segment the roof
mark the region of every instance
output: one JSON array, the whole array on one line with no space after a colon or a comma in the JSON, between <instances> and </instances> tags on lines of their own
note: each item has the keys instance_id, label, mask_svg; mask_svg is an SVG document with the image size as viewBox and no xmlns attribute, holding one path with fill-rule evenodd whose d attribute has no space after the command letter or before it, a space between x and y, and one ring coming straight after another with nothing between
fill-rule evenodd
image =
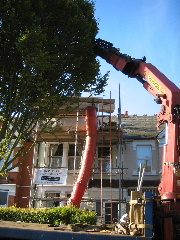
<instances>
[{"instance_id":1,"label":"roof","mask_svg":"<svg viewBox=\"0 0 180 240\"><path fill-rule=\"evenodd\" d=\"M150 139L154 138L155 139L160 131L157 130L157 116L145 116L147 115L141 116L135 116L137 115L131 116L127 115L123 115L121 119L121 126L123 133L123 138L126 139Z\"/></svg>"}]
</instances>

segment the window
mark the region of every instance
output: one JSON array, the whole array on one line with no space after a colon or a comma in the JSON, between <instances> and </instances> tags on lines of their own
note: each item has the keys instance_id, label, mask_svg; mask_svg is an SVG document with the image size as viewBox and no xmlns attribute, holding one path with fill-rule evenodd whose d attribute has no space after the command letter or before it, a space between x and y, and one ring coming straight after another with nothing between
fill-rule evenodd
<instances>
[{"instance_id":1,"label":"window","mask_svg":"<svg viewBox=\"0 0 180 240\"><path fill-rule=\"evenodd\" d=\"M66 193L66 197L69 198L71 197L71 193Z\"/></svg>"},{"instance_id":2,"label":"window","mask_svg":"<svg viewBox=\"0 0 180 240\"><path fill-rule=\"evenodd\" d=\"M69 144L68 159L68 169L70 170L74 170L74 168L75 166L75 169L79 169L80 167L81 160L82 150L80 145L78 144L76 148L76 153L75 150L75 144Z\"/></svg>"},{"instance_id":3,"label":"window","mask_svg":"<svg viewBox=\"0 0 180 240\"><path fill-rule=\"evenodd\" d=\"M47 197L46 206L47 208L58 207L60 203L60 201L58 201L58 198L60 198L60 193L58 192L46 192L46 199Z\"/></svg>"},{"instance_id":4,"label":"window","mask_svg":"<svg viewBox=\"0 0 180 240\"><path fill-rule=\"evenodd\" d=\"M152 147L150 146L137 146L137 162L138 172L139 170L140 165L141 163L144 167L145 165L145 172L151 172L152 170Z\"/></svg>"},{"instance_id":5,"label":"window","mask_svg":"<svg viewBox=\"0 0 180 240\"><path fill-rule=\"evenodd\" d=\"M4 207L8 205L8 192L6 191L0 191L0 207Z\"/></svg>"},{"instance_id":6,"label":"window","mask_svg":"<svg viewBox=\"0 0 180 240\"><path fill-rule=\"evenodd\" d=\"M98 147L98 171L101 172L101 166L102 168L102 172L106 172L109 173L110 171L110 147Z\"/></svg>"},{"instance_id":7,"label":"window","mask_svg":"<svg viewBox=\"0 0 180 240\"><path fill-rule=\"evenodd\" d=\"M63 144L50 144L49 153L49 166L50 168L54 168L61 167L62 163L63 149Z\"/></svg>"}]
</instances>

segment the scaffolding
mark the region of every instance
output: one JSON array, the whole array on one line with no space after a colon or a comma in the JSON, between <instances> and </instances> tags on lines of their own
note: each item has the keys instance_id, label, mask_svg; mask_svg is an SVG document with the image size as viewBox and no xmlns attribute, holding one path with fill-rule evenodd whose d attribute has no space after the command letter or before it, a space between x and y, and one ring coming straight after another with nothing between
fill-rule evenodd
<instances>
[{"instance_id":1,"label":"scaffolding","mask_svg":"<svg viewBox=\"0 0 180 240\"><path fill-rule=\"evenodd\" d=\"M82 200L83 203L87 202L94 203L100 202L101 214L101 222L104 223L105 219L105 214L107 215L105 207L108 205L110 209L110 220L111 224L114 221L113 216L113 208L114 204L118 204L118 219L121 214L121 203L127 203L123 198L123 191L121 190L122 184L121 184L123 176L123 165L120 161L121 157L119 157L119 162L115 163L118 165L115 167L113 167L113 157L112 148L113 144L118 144L118 147L122 141L121 129L120 121L119 119L118 126L115 126L115 131L112 129L114 126L112 122L112 115L113 109L112 105L111 92L110 93L110 98L108 101L103 99L96 100L97 102L98 114L97 118L100 123L98 129L98 139L99 137L98 145L104 146L108 146L110 150L109 155L109 161L110 159L108 177L109 175L109 182L110 190L109 199L103 197L103 193L104 189L103 185L103 181L104 177L108 173L103 172L103 166L104 164L103 151L101 157L100 173L97 172L97 168L93 168L93 175L100 174L100 199L96 199L84 198ZM74 130L69 129L68 132L72 138L75 143L74 166L74 181L76 180L78 168L77 170L76 165L78 146L79 140L80 138L82 142L82 135L84 139L85 133L79 129L79 118L81 114L84 118L84 112L85 108L81 108L84 103L79 103L75 114L75 112L68 115L66 117L76 116L76 122ZM38 198L34 195L32 201L48 202L47 201L67 202L69 198L63 197L47 198L42 196ZM118 176L119 186L119 199L113 197L113 178L115 175ZM89 105L94 104L94 100L86 99ZM105 118L109 120L107 124L103 123ZM121 155L121 151L119 150L116 158ZM55 133L57 139L59 139L58 133ZM110 106L107 109L107 104ZM99 114L101 110L102 115ZM109 112L109 113L105 115L103 114ZM66 131L63 132L66 134Z\"/></svg>"}]
</instances>

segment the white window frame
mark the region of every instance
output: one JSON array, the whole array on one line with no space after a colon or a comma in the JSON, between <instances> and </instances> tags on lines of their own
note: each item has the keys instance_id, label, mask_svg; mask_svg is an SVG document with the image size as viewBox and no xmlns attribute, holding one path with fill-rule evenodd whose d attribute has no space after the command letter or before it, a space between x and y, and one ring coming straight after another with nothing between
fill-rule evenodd
<instances>
[{"instance_id":1,"label":"white window frame","mask_svg":"<svg viewBox=\"0 0 180 240\"><path fill-rule=\"evenodd\" d=\"M79 171L81 163L82 157L82 152L81 155L77 156L77 153L76 156L75 169L74 171L74 166L75 155L69 155L69 147L70 145L74 145L75 148L75 143L71 143L71 141L68 146L67 156L68 158L68 171L70 172ZM73 164L73 167L70 166L72 166Z\"/></svg>"},{"instance_id":2,"label":"white window frame","mask_svg":"<svg viewBox=\"0 0 180 240\"><path fill-rule=\"evenodd\" d=\"M152 146L150 145L143 146L145 145L141 146L137 146L136 157L138 170L139 172L139 170L141 163L144 168L145 166L145 172L147 173L152 172ZM148 152L148 155L147 153L145 157L144 155L144 151ZM142 154L142 150L143 152L143 157Z\"/></svg>"},{"instance_id":3,"label":"white window frame","mask_svg":"<svg viewBox=\"0 0 180 240\"><path fill-rule=\"evenodd\" d=\"M53 169L57 168L61 168L63 159L63 143L49 143L48 150L49 151L48 158L48 167L52 168ZM51 153L51 145L57 145L57 147L60 145L62 145L62 155L60 156L52 156Z\"/></svg>"},{"instance_id":4,"label":"white window frame","mask_svg":"<svg viewBox=\"0 0 180 240\"><path fill-rule=\"evenodd\" d=\"M153 150L156 150L155 141L134 141L133 144L133 150L137 151L137 148L140 146L144 147L146 146L150 146L153 152ZM153 153L152 151L151 167L151 172L145 172L144 175L157 175L157 171L155 170L153 170ZM138 168L134 170L133 171L133 175L138 175L139 173ZM137 162L137 155L136 157L136 164Z\"/></svg>"}]
</instances>

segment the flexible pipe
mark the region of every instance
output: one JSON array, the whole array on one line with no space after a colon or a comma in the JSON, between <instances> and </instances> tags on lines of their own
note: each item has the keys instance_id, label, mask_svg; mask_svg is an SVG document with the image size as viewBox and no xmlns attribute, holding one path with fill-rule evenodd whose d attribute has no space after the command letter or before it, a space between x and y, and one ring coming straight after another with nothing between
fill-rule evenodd
<instances>
[{"instance_id":1,"label":"flexible pipe","mask_svg":"<svg viewBox=\"0 0 180 240\"><path fill-rule=\"evenodd\" d=\"M86 189L90 178L92 173L92 169L95 157L96 152L97 136L97 110L95 106L88 106L86 109L86 141L85 148L81 164L81 166L77 181L74 185L72 193L70 198L68 202L68 205L72 205L72 204L78 207L80 207L80 205L81 201Z\"/></svg>"}]
</instances>

